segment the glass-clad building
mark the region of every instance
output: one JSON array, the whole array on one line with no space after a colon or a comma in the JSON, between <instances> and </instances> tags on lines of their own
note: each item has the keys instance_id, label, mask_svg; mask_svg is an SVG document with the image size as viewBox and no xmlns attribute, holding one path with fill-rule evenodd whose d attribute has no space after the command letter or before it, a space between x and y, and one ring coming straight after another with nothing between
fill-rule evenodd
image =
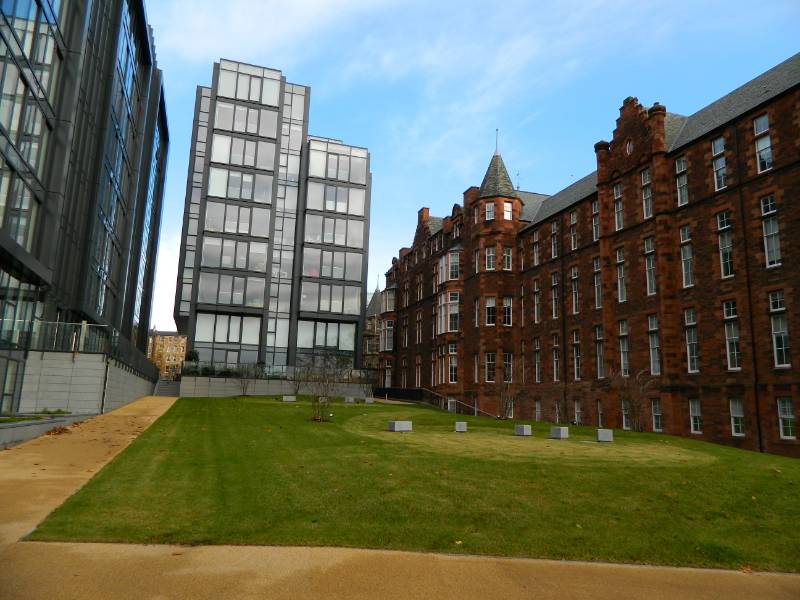
<instances>
[{"instance_id":1,"label":"glass-clad building","mask_svg":"<svg viewBox=\"0 0 800 600\"><path fill-rule=\"evenodd\" d=\"M128 346L127 355L138 361L146 347L163 191L168 135L161 71L157 68L153 36L142 0L10 0L0 3L0 391L0 413L12 412L18 402L25 358L33 333L52 323L52 332L68 330L59 324L85 322L99 327L107 338ZM70 344L54 335L47 349L57 349Z\"/></svg>"},{"instance_id":2,"label":"glass-clad building","mask_svg":"<svg viewBox=\"0 0 800 600\"><path fill-rule=\"evenodd\" d=\"M224 60L214 65L211 87L198 86L187 185L182 244L175 303L177 329L188 336L190 350L196 351L200 362L230 366L259 363L275 367L304 364L323 352L340 354L359 366L361 349L356 342L364 325L370 201L369 151L308 134L310 87L289 83L280 71Z\"/></svg>"}]
</instances>

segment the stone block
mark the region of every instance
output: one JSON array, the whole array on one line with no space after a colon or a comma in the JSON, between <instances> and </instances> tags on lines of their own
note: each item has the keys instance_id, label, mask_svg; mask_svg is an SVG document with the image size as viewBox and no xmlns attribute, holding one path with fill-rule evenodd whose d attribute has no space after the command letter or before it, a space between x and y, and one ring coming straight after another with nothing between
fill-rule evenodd
<instances>
[{"instance_id":1,"label":"stone block","mask_svg":"<svg viewBox=\"0 0 800 600\"><path fill-rule=\"evenodd\" d=\"M351 396L346 396L345 399L345 403L348 404L354 404L355 402L355 398Z\"/></svg>"},{"instance_id":2,"label":"stone block","mask_svg":"<svg viewBox=\"0 0 800 600\"><path fill-rule=\"evenodd\" d=\"M519 436L532 436L532 426L527 424L518 424L514 426L514 435Z\"/></svg>"},{"instance_id":3,"label":"stone block","mask_svg":"<svg viewBox=\"0 0 800 600\"><path fill-rule=\"evenodd\" d=\"M296 402L296 396L292 395L284 395L282 398L282 402Z\"/></svg>"},{"instance_id":4,"label":"stone block","mask_svg":"<svg viewBox=\"0 0 800 600\"><path fill-rule=\"evenodd\" d=\"M365 404L374 404L374 398L372 397L365 397L364 400Z\"/></svg>"},{"instance_id":5,"label":"stone block","mask_svg":"<svg viewBox=\"0 0 800 600\"><path fill-rule=\"evenodd\" d=\"M609 429L596 429L597 437L597 442L613 442L613 430Z\"/></svg>"},{"instance_id":6,"label":"stone block","mask_svg":"<svg viewBox=\"0 0 800 600\"><path fill-rule=\"evenodd\" d=\"M412 421L388 421L388 431L395 432L412 432Z\"/></svg>"},{"instance_id":7,"label":"stone block","mask_svg":"<svg viewBox=\"0 0 800 600\"><path fill-rule=\"evenodd\" d=\"M455 422L455 432L467 432L467 422Z\"/></svg>"},{"instance_id":8,"label":"stone block","mask_svg":"<svg viewBox=\"0 0 800 600\"><path fill-rule=\"evenodd\" d=\"M551 427L550 432L550 439L567 439L569 436L569 431L568 427L556 426L558 427Z\"/></svg>"}]
</instances>

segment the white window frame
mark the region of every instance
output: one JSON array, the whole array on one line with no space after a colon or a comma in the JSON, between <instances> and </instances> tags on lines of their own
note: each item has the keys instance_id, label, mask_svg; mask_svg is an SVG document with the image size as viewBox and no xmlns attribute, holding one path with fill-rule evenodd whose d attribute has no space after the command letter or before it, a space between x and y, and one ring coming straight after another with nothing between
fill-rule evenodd
<instances>
[{"instance_id":1,"label":"white window frame","mask_svg":"<svg viewBox=\"0 0 800 600\"><path fill-rule=\"evenodd\" d=\"M619 342L620 362L620 375L623 377L628 377L630 373L629 352L630 354L629 341L629 331L626 318L622 320L618 321L619 333L618 338Z\"/></svg>"},{"instance_id":2,"label":"white window frame","mask_svg":"<svg viewBox=\"0 0 800 600\"><path fill-rule=\"evenodd\" d=\"M484 301L485 313L485 318L484 322L485 326L489 326L494 327L496 324L496 297L485 297ZM490 308L495 310L491 314L492 318L492 322L490 324Z\"/></svg>"},{"instance_id":3,"label":"white window frame","mask_svg":"<svg viewBox=\"0 0 800 600\"><path fill-rule=\"evenodd\" d=\"M595 347L595 355L596 379L600 380L605 378L604 358L604 334L602 325L597 325L594 327Z\"/></svg>"},{"instance_id":4,"label":"white window frame","mask_svg":"<svg viewBox=\"0 0 800 600\"><path fill-rule=\"evenodd\" d=\"M641 173L642 204L643 212L643 219L648 219L653 217L653 204L650 173L650 169L646 168Z\"/></svg>"},{"instance_id":5,"label":"white window frame","mask_svg":"<svg viewBox=\"0 0 800 600\"><path fill-rule=\"evenodd\" d=\"M490 246L485 248L485 270L490 271L495 270L496 264L496 250L494 246Z\"/></svg>"},{"instance_id":6,"label":"white window frame","mask_svg":"<svg viewBox=\"0 0 800 600\"><path fill-rule=\"evenodd\" d=\"M560 379L560 338L559 334L553 334L551 339L552 341L552 353L553 375L553 381L557 383Z\"/></svg>"},{"instance_id":7,"label":"white window frame","mask_svg":"<svg viewBox=\"0 0 800 600\"><path fill-rule=\"evenodd\" d=\"M513 203L510 201L503 201L503 214L504 220L513 220Z\"/></svg>"},{"instance_id":8,"label":"white window frame","mask_svg":"<svg viewBox=\"0 0 800 600\"><path fill-rule=\"evenodd\" d=\"M503 306L502 325L508 327L513 326L513 297L509 296L503 296Z\"/></svg>"},{"instance_id":9,"label":"white window frame","mask_svg":"<svg viewBox=\"0 0 800 600\"><path fill-rule=\"evenodd\" d=\"M791 359L787 316L785 306L784 294L782 290L779 290L768 293L769 302L770 320L774 364L775 368L783 369L791 367Z\"/></svg>"},{"instance_id":10,"label":"white window frame","mask_svg":"<svg viewBox=\"0 0 800 600\"><path fill-rule=\"evenodd\" d=\"M494 383L496 379L496 352L485 352L484 365L485 383ZM492 370L492 379L489 379L489 363L490 365L489 356L493 357L491 363L493 367Z\"/></svg>"},{"instance_id":11,"label":"white window frame","mask_svg":"<svg viewBox=\"0 0 800 600\"><path fill-rule=\"evenodd\" d=\"M689 288L694 286L693 262L694 258L693 251L693 246L690 240L682 243L680 247L681 257L682 287L685 288Z\"/></svg>"},{"instance_id":12,"label":"white window frame","mask_svg":"<svg viewBox=\"0 0 800 600\"><path fill-rule=\"evenodd\" d=\"M503 262L502 266L502 270L507 271L511 271L513 268L513 248L507 247L503 247L503 253L502 260Z\"/></svg>"},{"instance_id":13,"label":"white window frame","mask_svg":"<svg viewBox=\"0 0 800 600\"><path fill-rule=\"evenodd\" d=\"M624 227L624 209L623 204L621 198L615 198L614 205L615 231L621 231Z\"/></svg>"},{"instance_id":14,"label":"white window frame","mask_svg":"<svg viewBox=\"0 0 800 600\"><path fill-rule=\"evenodd\" d=\"M714 180L714 188L716 192L727 188L726 173L725 142L724 137L720 136L711 141L712 153L712 176Z\"/></svg>"},{"instance_id":15,"label":"white window frame","mask_svg":"<svg viewBox=\"0 0 800 600\"><path fill-rule=\"evenodd\" d=\"M579 279L579 272L577 266L573 266L570 271L571 289L572 311L573 315L579 314L580 310Z\"/></svg>"},{"instance_id":16,"label":"white window frame","mask_svg":"<svg viewBox=\"0 0 800 600\"><path fill-rule=\"evenodd\" d=\"M625 303L627 300L627 291L625 281L625 261L624 248L617 248L616 253L617 287L618 304Z\"/></svg>"},{"instance_id":17,"label":"white window frame","mask_svg":"<svg viewBox=\"0 0 800 600\"><path fill-rule=\"evenodd\" d=\"M731 435L735 437L745 437L744 409L743 400L740 398L729 398L729 409L731 429Z\"/></svg>"},{"instance_id":18,"label":"white window frame","mask_svg":"<svg viewBox=\"0 0 800 600\"><path fill-rule=\"evenodd\" d=\"M599 200L593 200L591 205L592 213L592 238L593 242L599 241L600 235L599 205Z\"/></svg>"},{"instance_id":19,"label":"white window frame","mask_svg":"<svg viewBox=\"0 0 800 600\"><path fill-rule=\"evenodd\" d=\"M684 309L685 341L686 345L687 369L687 373L695 373L699 372L699 348L697 336L697 326L694 308Z\"/></svg>"},{"instance_id":20,"label":"white window frame","mask_svg":"<svg viewBox=\"0 0 800 600\"><path fill-rule=\"evenodd\" d=\"M663 432L663 415L662 411L661 402L659 398L652 398L651 401L651 405L652 427L653 432Z\"/></svg>"},{"instance_id":21,"label":"white window frame","mask_svg":"<svg viewBox=\"0 0 800 600\"><path fill-rule=\"evenodd\" d=\"M728 279L734 277L735 273L733 261L733 239L730 218L730 211L726 210L717 214L716 217L718 236L718 244L720 271L720 275L722 279Z\"/></svg>"},{"instance_id":22,"label":"white window frame","mask_svg":"<svg viewBox=\"0 0 800 600\"><path fill-rule=\"evenodd\" d=\"M494 220L495 216L495 206L493 202L486 202L484 206L484 221L490 221Z\"/></svg>"},{"instance_id":23,"label":"white window frame","mask_svg":"<svg viewBox=\"0 0 800 600\"><path fill-rule=\"evenodd\" d=\"M551 319L557 319L559 314L559 276L557 272L553 272L551 275Z\"/></svg>"},{"instance_id":24,"label":"white window frame","mask_svg":"<svg viewBox=\"0 0 800 600\"><path fill-rule=\"evenodd\" d=\"M574 252L578 247L577 219L577 211L574 210L570 212L570 247Z\"/></svg>"},{"instance_id":25,"label":"white window frame","mask_svg":"<svg viewBox=\"0 0 800 600\"><path fill-rule=\"evenodd\" d=\"M581 374L582 360L580 341L580 334L578 330L573 330L572 335L573 372L573 381L581 381Z\"/></svg>"},{"instance_id":26,"label":"white window frame","mask_svg":"<svg viewBox=\"0 0 800 600\"><path fill-rule=\"evenodd\" d=\"M792 440L796 439L796 420L791 397L780 397L776 399L778 411L778 421L780 438L786 440Z\"/></svg>"},{"instance_id":27,"label":"white window frame","mask_svg":"<svg viewBox=\"0 0 800 600\"><path fill-rule=\"evenodd\" d=\"M765 113L753 119L754 129L754 133L756 136L755 145L757 172L760 174L768 171L772 169L774 164L771 145L771 137L769 131L768 115ZM769 164L762 168L762 153L765 153L765 157L764 162Z\"/></svg>"},{"instance_id":28,"label":"white window frame","mask_svg":"<svg viewBox=\"0 0 800 600\"><path fill-rule=\"evenodd\" d=\"M686 161L686 157L683 156L676 158L675 163L677 202L678 207L684 206L689 203L688 186L688 179Z\"/></svg>"},{"instance_id":29,"label":"white window frame","mask_svg":"<svg viewBox=\"0 0 800 600\"><path fill-rule=\"evenodd\" d=\"M690 428L690 433L695 434L702 434L702 411L700 401L699 399L689 399L689 406Z\"/></svg>"},{"instance_id":30,"label":"white window frame","mask_svg":"<svg viewBox=\"0 0 800 600\"><path fill-rule=\"evenodd\" d=\"M738 324L738 317L736 301L731 300L723 302L723 311L727 368L729 371L737 371L741 370L741 358L740 335Z\"/></svg>"},{"instance_id":31,"label":"white window frame","mask_svg":"<svg viewBox=\"0 0 800 600\"><path fill-rule=\"evenodd\" d=\"M648 340L649 352L650 372L652 376L661 375L660 344L660 338L658 330L658 320L657 315L648 315Z\"/></svg>"},{"instance_id":32,"label":"white window frame","mask_svg":"<svg viewBox=\"0 0 800 600\"><path fill-rule=\"evenodd\" d=\"M601 267L601 262L599 257L595 257L593 260L593 276L594 298L594 309L602 309L602 290Z\"/></svg>"},{"instance_id":33,"label":"white window frame","mask_svg":"<svg viewBox=\"0 0 800 600\"><path fill-rule=\"evenodd\" d=\"M781 265L780 234L777 212L777 206L774 194L770 194L760 199L760 203L762 219L762 236L764 248L766 268L774 268ZM774 247L770 250L770 244L774 239ZM768 232L768 223L771 229Z\"/></svg>"},{"instance_id":34,"label":"white window frame","mask_svg":"<svg viewBox=\"0 0 800 600\"><path fill-rule=\"evenodd\" d=\"M649 297L657 293L656 269L655 260L655 237L649 237L644 239L645 268L646 272L646 292Z\"/></svg>"}]
</instances>

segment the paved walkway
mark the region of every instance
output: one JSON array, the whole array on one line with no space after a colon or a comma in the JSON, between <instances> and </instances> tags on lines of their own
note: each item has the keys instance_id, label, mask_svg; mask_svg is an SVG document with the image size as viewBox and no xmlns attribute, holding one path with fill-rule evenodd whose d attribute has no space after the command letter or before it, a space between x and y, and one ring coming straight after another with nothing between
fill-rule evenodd
<instances>
[{"instance_id":1,"label":"paved walkway","mask_svg":"<svg viewBox=\"0 0 800 600\"><path fill-rule=\"evenodd\" d=\"M398 598L421 599L549 598L680 599L800 599L800 576L518 559L508 559L332 548L200 546L194 547L22 542L17 541L172 405L174 398L148 397L71 429L71 433L35 439L0 455L0 598L93 599L299 598L360 599Z\"/></svg>"}]
</instances>

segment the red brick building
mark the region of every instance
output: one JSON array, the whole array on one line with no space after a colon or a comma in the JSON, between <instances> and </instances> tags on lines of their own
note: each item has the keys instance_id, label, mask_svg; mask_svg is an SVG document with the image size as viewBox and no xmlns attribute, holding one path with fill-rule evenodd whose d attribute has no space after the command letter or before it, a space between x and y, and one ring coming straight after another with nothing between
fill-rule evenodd
<instances>
[{"instance_id":1,"label":"red brick building","mask_svg":"<svg viewBox=\"0 0 800 600\"><path fill-rule=\"evenodd\" d=\"M624 101L610 141L595 143L597 170L550 197L514 189L499 153L493 157L480 188L470 187L448 217L438 218L421 208L413 246L401 250L385 277L380 332L382 382L389 388L424 388L449 399L454 410L494 415L505 411L526 419L582 423L684 435L755 450L800 456L796 423L800 402L799 358L790 352L791 340L800 334L800 268L800 230L800 53L689 117L669 113L658 103L647 109L631 96Z\"/></svg>"}]
</instances>

